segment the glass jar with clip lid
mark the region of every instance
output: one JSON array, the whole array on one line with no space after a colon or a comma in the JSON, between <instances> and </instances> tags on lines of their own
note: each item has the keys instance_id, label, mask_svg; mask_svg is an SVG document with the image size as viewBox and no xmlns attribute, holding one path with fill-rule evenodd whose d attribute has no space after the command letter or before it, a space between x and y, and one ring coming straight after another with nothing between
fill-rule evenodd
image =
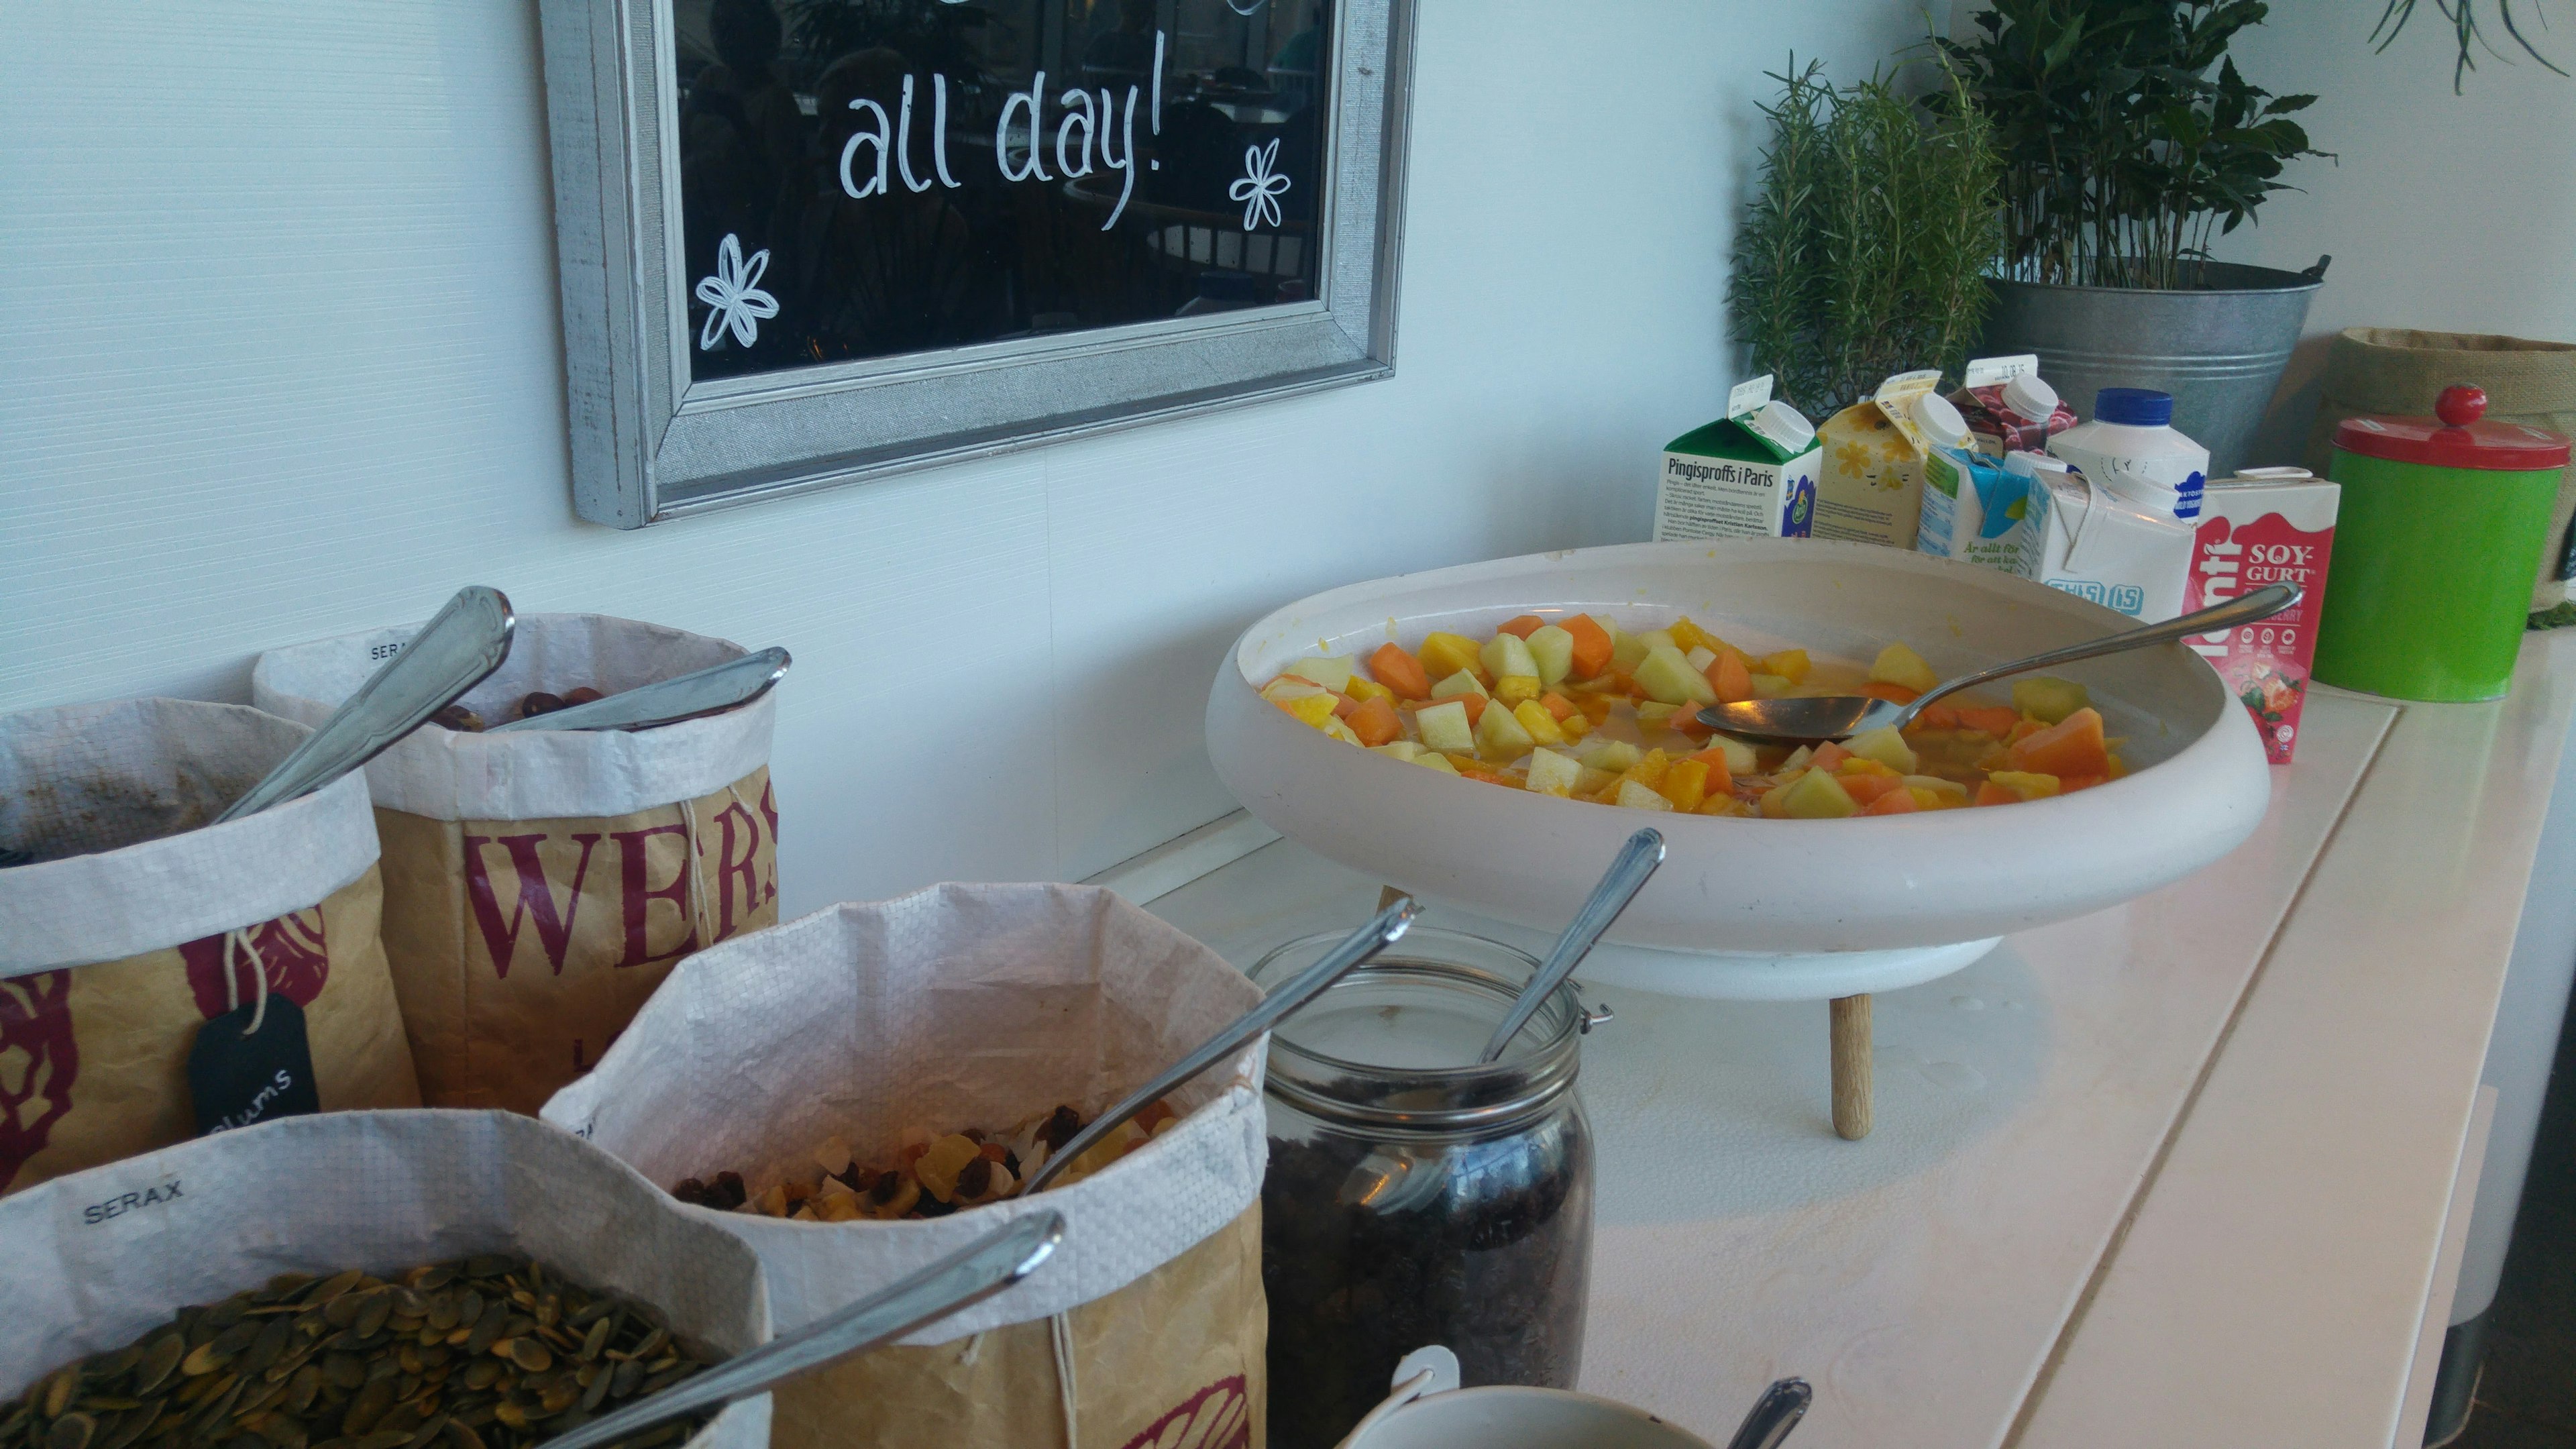
<instances>
[{"instance_id":1,"label":"glass jar with clip lid","mask_svg":"<svg viewBox=\"0 0 2576 1449\"><path fill-rule=\"evenodd\" d=\"M1499 942L1418 926L1399 944L1339 982L1273 1033L1266 1080L1270 1161L1263 1191L1265 1284L1271 1315L1268 1355L1271 1442L1275 1449L1329 1449L1382 1397L1398 1360L1428 1343L1455 1350L1465 1383L1572 1387L1579 1367L1591 1244L1594 1152L1588 1124L1574 1090L1581 1037L1610 1013L1584 1007L1572 982L1559 987L1493 1063L1477 1064L1481 1049L1539 966L1533 957ZM1250 972L1264 986L1292 977L1342 937L1330 931L1277 947Z\"/></svg>"}]
</instances>

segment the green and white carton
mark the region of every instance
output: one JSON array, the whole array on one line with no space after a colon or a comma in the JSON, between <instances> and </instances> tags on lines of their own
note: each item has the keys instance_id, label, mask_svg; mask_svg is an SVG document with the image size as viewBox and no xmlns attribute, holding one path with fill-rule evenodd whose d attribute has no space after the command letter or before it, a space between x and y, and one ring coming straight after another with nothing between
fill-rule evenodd
<instances>
[{"instance_id":1,"label":"green and white carton","mask_svg":"<svg viewBox=\"0 0 2576 1449\"><path fill-rule=\"evenodd\" d=\"M1767 374L1732 388L1725 417L1676 438L1663 453L1653 539L1659 541L1746 537L1807 537L1813 524L1820 449L1813 424L1787 403L1771 399L1773 377Z\"/></svg>"}]
</instances>

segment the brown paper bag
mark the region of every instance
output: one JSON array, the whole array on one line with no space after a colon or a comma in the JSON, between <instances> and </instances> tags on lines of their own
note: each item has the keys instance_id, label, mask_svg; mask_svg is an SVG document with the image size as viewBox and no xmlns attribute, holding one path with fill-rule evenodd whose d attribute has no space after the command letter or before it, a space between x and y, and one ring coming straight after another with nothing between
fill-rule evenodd
<instances>
[{"instance_id":1,"label":"brown paper bag","mask_svg":"<svg viewBox=\"0 0 2576 1449\"><path fill-rule=\"evenodd\" d=\"M1207 948L1105 891L1070 885L946 885L886 903L841 906L699 955L680 966L599 1067L548 1103L545 1119L591 1139L663 1184L740 1169L755 1192L792 1175L811 1183L815 1144L842 1135L865 1161L889 1161L906 1129L1002 1128L1060 1102L1093 1114L1256 1003L1260 992ZM931 1220L819 1224L686 1207L751 1242L767 1267L777 1328L787 1333L1030 1211L1064 1212L1065 1243L1039 1274L925 1332L779 1391L776 1449L934 1443L944 1449L1255 1449L1266 1442L1265 1328L1257 1194L1267 1151L1258 1044L1172 1095L1186 1115L1107 1169L1029 1199L1009 1199Z\"/></svg>"},{"instance_id":2,"label":"brown paper bag","mask_svg":"<svg viewBox=\"0 0 2576 1449\"><path fill-rule=\"evenodd\" d=\"M483 735L427 726L382 755L367 769L384 850L385 942L425 1100L432 1106L495 1107L532 1114L560 1087L591 1068L677 961L706 945L775 923L777 814L766 765L775 711L772 695L721 715L640 731L519 731ZM613 693L741 656L740 646L636 622L588 615L532 615L519 620L509 661L463 701L493 723L508 719L525 693L589 685ZM254 700L288 718L322 719L413 632L407 627L270 652L254 668Z\"/></svg>"},{"instance_id":3,"label":"brown paper bag","mask_svg":"<svg viewBox=\"0 0 2576 1449\"><path fill-rule=\"evenodd\" d=\"M205 824L303 739L305 728L240 706L157 699L29 712L0 719L0 839L41 859L0 873L0 1194L198 1135L186 1064L202 1027L240 1006L280 998L301 1009L321 1109L417 1106L419 1095L379 935L381 888L364 783L353 776L315 794L218 827Z\"/></svg>"}]
</instances>

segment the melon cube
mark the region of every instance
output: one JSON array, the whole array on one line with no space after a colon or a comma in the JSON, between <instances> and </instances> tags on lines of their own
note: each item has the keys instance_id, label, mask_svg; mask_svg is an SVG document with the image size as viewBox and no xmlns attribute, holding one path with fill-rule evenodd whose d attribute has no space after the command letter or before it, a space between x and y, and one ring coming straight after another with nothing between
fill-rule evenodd
<instances>
[{"instance_id":1,"label":"melon cube","mask_svg":"<svg viewBox=\"0 0 2576 1449\"><path fill-rule=\"evenodd\" d=\"M1782 697L1793 687L1793 681L1781 675L1763 672L1755 672L1747 675L1754 697L1758 699L1770 699Z\"/></svg>"},{"instance_id":2,"label":"melon cube","mask_svg":"<svg viewBox=\"0 0 2576 1449\"><path fill-rule=\"evenodd\" d=\"M1556 625L1545 625L1531 633L1524 643L1536 666L1536 673L1543 686L1552 687L1564 679L1571 672L1574 643L1573 636L1566 630Z\"/></svg>"},{"instance_id":3,"label":"melon cube","mask_svg":"<svg viewBox=\"0 0 2576 1449\"><path fill-rule=\"evenodd\" d=\"M1422 752L1422 748L1417 742L1399 740L1370 748L1373 752L1404 762L1413 763Z\"/></svg>"},{"instance_id":4,"label":"melon cube","mask_svg":"<svg viewBox=\"0 0 2576 1449\"><path fill-rule=\"evenodd\" d=\"M1582 767L1573 788L1573 793L1584 796L1596 796L1603 790L1612 786L1621 778L1619 772L1594 768L1587 765Z\"/></svg>"},{"instance_id":5,"label":"melon cube","mask_svg":"<svg viewBox=\"0 0 2576 1449\"><path fill-rule=\"evenodd\" d=\"M1612 635L1613 642L1612 667L1632 674L1648 653L1650 646L1641 636L1614 631Z\"/></svg>"},{"instance_id":6,"label":"melon cube","mask_svg":"<svg viewBox=\"0 0 2576 1449\"><path fill-rule=\"evenodd\" d=\"M1501 632L1485 643L1481 651L1481 661L1487 674L1498 679L1507 676L1539 677L1540 670L1526 643L1520 637Z\"/></svg>"},{"instance_id":7,"label":"melon cube","mask_svg":"<svg viewBox=\"0 0 2576 1449\"><path fill-rule=\"evenodd\" d=\"M1690 649L1684 656L1693 669L1705 674L1711 664L1715 663L1718 657L1715 652L1704 646L1697 646Z\"/></svg>"},{"instance_id":8,"label":"melon cube","mask_svg":"<svg viewBox=\"0 0 2576 1449\"><path fill-rule=\"evenodd\" d=\"M1750 742L1724 734L1716 734L1711 737L1709 748L1722 749L1731 776L1751 775L1759 772L1758 760L1755 748Z\"/></svg>"},{"instance_id":9,"label":"melon cube","mask_svg":"<svg viewBox=\"0 0 2576 1449\"><path fill-rule=\"evenodd\" d=\"M1582 767L1573 757L1542 746L1532 752L1526 784L1527 789L1534 792L1564 796L1572 794L1582 773Z\"/></svg>"},{"instance_id":10,"label":"melon cube","mask_svg":"<svg viewBox=\"0 0 2576 1449\"><path fill-rule=\"evenodd\" d=\"M1703 674L1692 667L1678 649L1668 643L1652 647L1633 673L1638 685L1657 701L1668 704L1692 702L1705 705L1716 703L1716 691Z\"/></svg>"},{"instance_id":11,"label":"melon cube","mask_svg":"<svg viewBox=\"0 0 2576 1449\"><path fill-rule=\"evenodd\" d=\"M2084 685L2066 679L2044 676L2034 676L2016 680L2010 688L2014 709L2051 725L2062 723L2069 716L2090 705L2089 694Z\"/></svg>"},{"instance_id":12,"label":"melon cube","mask_svg":"<svg viewBox=\"0 0 2576 1449\"><path fill-rule=\"evenodd\" d=\"M1429 750L1445 753L1465 753L1474 751L1474 739L1464 703L1452 700L1421 709L1414 715L1422 746Z\"/></svg>"},{"instance_id":13,"label":"melon cube","mask_svg":"<svg viewBox=\"0 0 2576 1449\"><path fill-rule=\"evenodd\" d=\"M1623 741L1611 740L1598 743L1581 754L1580 761L1585 767L1615 774L1623 772L1635 764L1642 756L1643 752L1637 745Z\"/></svg>"},{"instance_id":14,"label":"melon cube","mask_svg":"<svg viewBox=\"0 0 2576 1449\"><path fill-rule=\"evenodd\" d=\"M1425 750L1413 759L1412 763L1456 776L1458 772L1456 767L1444 754L1429 750Z\"/></svg>"},{"instance_id":15,"label":"melon cube","mask_svg":"<svg viewBox=\"0 0 2576 1449\"><path fill-rule=\"evenodd\" d=\"M1835 819L1848 817L1858 812L1859 806L1831 773L1823 770L1808 770L1780 790L1780 812L1784 817L1794 819Z\"/></svg>"}]
</instances>

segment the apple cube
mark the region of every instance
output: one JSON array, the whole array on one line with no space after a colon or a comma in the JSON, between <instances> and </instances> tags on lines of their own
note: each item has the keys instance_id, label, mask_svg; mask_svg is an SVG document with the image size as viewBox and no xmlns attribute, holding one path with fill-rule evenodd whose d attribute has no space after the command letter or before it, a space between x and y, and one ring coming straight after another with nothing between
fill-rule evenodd
<instances>
[{"instance_id":1,"label":"apple cube","mask_svg":"<svg viewBox=\"0 0 2576 1449\"><path fill-rule=\"evenodd\" d=\"M1642 757L1643 751L1636 745L1623 741L1610 740L1598 743L1581 754L1580 761L1585 767L1615 774L1623 772L1635 764Z\"/></svg>"},{"instance_id":2,"label":"apple cube","mask_svg":"<svg viewBox=\"0 0 2576 1449\"><path fill-rule=\"evenodd\" d=\"M1919 794L1928 793L1940 798L1943 803L1965 805L1969 799L1969 790L1964 784L1939 777L1908 773L1902 782L1908 789Z\"/></svg>"},{"instance_id":3,"label":"apple cube","mask_svg":"<svg viewBox=\"0 0 2576 1449\"><path fill-rule=\"evenodd\" d=\"M1420 743L1428 750L1443 753L1470 753L1475 749L1474 735L1469 725L1465 704L1453 700L1420 709L1414 717L1421 737Z\"/></svg>"},{"instance_id":4,"label":"apple cube","mask_svg":"<svg viewBox=\"0 0 2576 1449\"><path fill-rule=\"evenodd\" d=\"M1350 727L1340 719L1328 717L1319 728L1329 737L1357 747L1365 748L1364 744Z\"/></svg>"},{"instance_id":5,"label":"apple cube","mask_svg":"<svg viewBox=\"0 0 2576 1449\"><path fill-rule=\"evenodd\" d=\"M1832 819L1848 817L1857 813L1860 807L1830 772L1810 769L1780 790L1780 813L1788 819Z\"/></svg>"},{"instance_id":6,"label":"apple cube","mask_svg":"<svg viewBox=\"0 0 2576 1449\"><path fill-rule=\"evenodd\" d=\"M1526 786L1530 791L1561 796L1572 794L1582 773L1582 767L1574 758L1554 750L1542 747L1534 750L1531 756Z\"/></svg>"},{"instance_id":7,"label":"apple cube","mask_svg":"<svg viewBox=\"0 0 2576 1449\"><path fill-rule=\"evenodd\" d=\"M1658 791L1633 779L1622 779L1610 803L1623 807L1653 811L1673 811L1674 803Z\"/></svg>"},{"instance_id":8,"label":"apple cube","mask_svg":"<svg viewBox=\"0 0 2576 1449\"><path fill-rule=\"evenodd\" d=\"M1487 674L1496 678L1516 675L1537 678L1540 671L1526 643L1520 637L1500 632L1482 646L1481 661Z\"/></svg>"},{"instance_id":9,"label":"apple cube","mask_svg":"<svg viewBox=\"0 0 2576 1449\"><path fill-rule=\"evenodd\" d=\"M1643 660L1651 646L1640 636L1614 630L1611 635L1613 641L1612 668L1631 673Z\"/></svg>"},{"instance_id":10,"label":"apple cube","mask_svg":"<svg viewBox=\"0 0 2576 1449\"><path fill-rule=\"evenodd\" d=\"M1443 678L1433 685L1431 692L1433 700L1444 700L1467 694L1488 695L1486 688L1472 673L1462 669Z\"/></svg>"},{"instance_id":11,"label":"apple cube","mask_svg":"<svg viewBox=\"0 0 2576 1449\"><path fill-rule=\"evenodd\" d=\"M1713 705L1716 701L1716 691L1701 672L1692 668L1680 651L1669 643L1651 647L1633 673L1638 685L1657 701L1668 704L1696 703Z\"/></svg>"},{"instance_id":12,"label":"apple cube","mask_svg":"<svg viewBox=\"0 0 2576 1449\"><path fill-rule=\"evenodd\" d=\"M1524 644L1535 664L1537 676L1545 687L1552 687L1564 679L1571 671L1574 640L1568 631L1556 625L1545 625L1531 633Z\"/></svg>"},{"instance_id":13,"label":"apple cube","mask_svg":"<svg viewBox=\"0 0 2576 1449\"><path fill-rule=\"evenodd\" d=\"M1763 672L1754 672L1747 676L1752 688L1753 696L1758 699L1770 699L1782 697L1793 687L1793 682L1784 676Z\"/></svg>"},{"instance_id":14,"label":"apple cube","mask_svg":"<svg viewBox=\"0 0 2576 1449\"><path fill-rule=\"evenodd\" d=\"M1879 653L1867 674L1871 682L1891 683L1918 692L1929 691L1938 682L1927 662L1916 652L1902 643L1890 643Z\"/></svg>"},{"instance_id":15,"label":"apple cube","mask_svg":"<svg viewBox=\"0 0 2576 1449\"><path fill-rule=\"evenodd\" d=\"M1703 645L1691 648L1684 656L1693 669L1705 674L1711 664L1715 663L1718 657L1714 651Z\"/></svg>"},{"instance_id":16,"label":"apple cube","mask_svg":"<svg viewBox=\"0 0 2576 1449\"><path fill-rule=\"evenodd\" d=\"M1476 752L1485 758L1497 762L1507 762L1530 750L1535 742L1528 731L1510 710L1495 707L1486 709L1480 717L1473 733Z\"/></svg>"},{"instance_id":17,"label":"apple cube","mask_svg":"<svg viewBox=\"0 0 2576 1449\"><path fill-rule=\"evenodd\" d=\"M1852 755L1884 764L1902 774L1914 773L1919 763L1916 753L1893 727L1883 727L1852 737L1843 745Z\"/></svg>"},{"instance_id":18,"label":"apple cube","mask_svg":"<svg viewBox=\"0 0 2576 1449\"><path fill-rule=\"evenodd\" d=\"M1620 774L1614 771L1599 769L1586 765L1581 767L1580 773L1573 788L1573 793L1584 796L1597 796L1601 791L1614 785L1620 778Z\"/></svg>"},{"instance_id":19,"label":"apple cube","mask_svg":"<svg viewBox=\"0 0 2576 1449\"><path fill-rule=\"evenodd\" d=\"M1317 657L1311 656L1298 659L1285 672L1303 677L1332 692L1345 692L1356 669L1355 660L1349 656Z\"/></svg>"},{"instance_id":20,"label":"apple cube","mask_svg":"<svg viewBox=\"0 0 2576 1449\"><path fill-rule=\"evenodd\" d=\"M1413 759L1412 763L1456 776L1458 772L1455 764L1448 759L1445 754L1429 750L1425 750Z\"/></svg>"},{"instance_id":21,"label":"apple cube","mask_svg":"<svg viewBox=\"0 0 2576 1449\"><path fill-rule=\"evenodd\" d=\"M1755 747L1747 741L1723 734L1712 735L1709 747L1723 750L1730 776L1741 776L1759 773L1758 760Z\"/></svg>"},{"instance_id":22,"label":"apple cube","mask_svg":"<svg viewBox=\"0 0 2576 1449\"><path fill-rule=\"evenodd\" d=\"M1371 747L1372 752L1397 760L1409 763L1414 762L1422 752L1422 747L1417 742L1400 740L1382 745Z\"/></svg>"},{"instance_id":23,"label":"apple cube","mask_svg":"<svg viewBox=\"0 0 2576 1449\"><path fill-rule=\"evenodd\" d=\"M2082 684L2065 679L2045 676L2034 676L2016 680L2011 688L2012 702L2015 709L2051 725L2062 723L2069 716L2090 705L2089 693Z\"/></svg>"}]
</instances>

